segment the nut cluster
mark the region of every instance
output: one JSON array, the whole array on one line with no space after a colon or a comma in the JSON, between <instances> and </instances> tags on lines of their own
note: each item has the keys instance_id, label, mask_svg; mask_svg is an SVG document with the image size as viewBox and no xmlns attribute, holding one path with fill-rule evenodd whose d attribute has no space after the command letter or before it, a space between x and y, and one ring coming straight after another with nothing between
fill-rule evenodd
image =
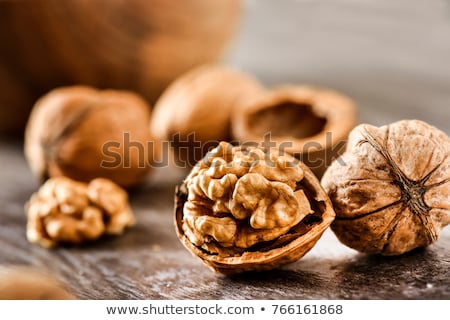
<instances>
[{"instance_id":1,"label":"nut cluster","mask_svg":"<svg viewBox=\"0 0 450 320\"><path fill-rule=\"evenodd\" d=\"M103 178L94 179L88 184L72 180L66 177L56 177L50 179L41 187L37 193L33 194L26 206L26 213L28 218L27 229L27 237L30 242L37 243L44 247L53 247L60 243L72 243L77 244L96 239L105 234L121 234L127 226L132 226L135 222L135 218L129 206L127 193L111 181Z\"/></svg>"},{"instance_id":2,"label":"nut cluster","mask_svg":"<svg viewBox=\"0 0 450 320\"><path fill-rule=\"evenodd\" d=\"M193 169L179 190L177 212L178 232L187 247L217 271L229 273L251 270L271 269L285 263L294 261L306 253L318 239L334 217L329 201L315 177L310 170L292 156L279 154L276 150L265 150L255 147L234 147L226 142L222 142L206 156ZM299 240L297 244L292 244L307 234L308 241Z\"/></svg>"},{"instance_id":3,"label":"nut cluster","mask_svg":"<svg viewBox=\"0 0 450 320\"><path fill-rule=\"evenodd\" d=\"M450 224L450 139L445 133L419 120L406 120L379 128L362 124L351 131L345 153L327 168L321 184L318 179L331 161L326 155L345 143L345 138L355 122L355 104L351 99L332 90L302 86L290 86L268 90L247 74L214 65L194 69L173 83L159 100L151 122L148 104L133 93L80 87L62 88L53 91L38 101L30 119L26 133L25 152L33 172L44 179L51 177L31 199L26 208L28 218L27 239L46 247L53 247L60 243L81 243L99 238L103 234L120 234L135 222L125 191L117 185L129 187L141 182L150 168L150 158L154 150L148 150L147 143L151 138L170 141L172 137L179 135L180 141L172 141L172 146L182 159L191 161L204 154L206 147L218 145L194 166L175 194L175 217L178 236L187 249L214 270L226 274L255 270L269 270L297 260L310 250L329 226L343 243L362 252L390 255L401 254L436 241L442 228ZM111 168L104 166L104 144L124 142L124 132L133 133L132 139L139 143L139 153L117 147L118 164ZM288 141L293 145L283 149L289 154L282 154L271 145L271 149L257 147L268 134L276 143L275 148ZM238 139L241 147L217 141ZM327 139L330 130L335 137L333 141ZM193 133L199 141L189 141ZM185 148L189 154L181 155Z\"/></svg>"}]
</instances>

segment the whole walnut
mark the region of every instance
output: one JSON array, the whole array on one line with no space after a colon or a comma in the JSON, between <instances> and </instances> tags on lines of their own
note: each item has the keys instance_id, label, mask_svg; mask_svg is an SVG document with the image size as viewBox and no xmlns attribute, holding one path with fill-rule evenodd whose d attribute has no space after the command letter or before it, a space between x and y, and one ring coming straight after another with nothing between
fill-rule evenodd
<instances>
[{"instance_id":1,"label":"whole walnut","mask_svg":"<svg viewBox=\"0 0 450 320\"><path fill-rule=\"evenodd\" d=\"M213 270L226 274L273 269L299 259L311 249L331 223L335 215L331 203L315 175L302 163L293 157L279 153L276 149L265 149L254 146L243 146L233 147L230 143L222 142L205 156L195 167L177 190L175 219L179 238L186 248Z\"/></svg>"},{"instance_id":2,"label":"whole walnut","mask_svg":"<svg viewBox=\"0 0 450 320\"><path fill-rule=\"evenodd\" d=\"M10 266L8 267L0 267L0 300L71 300L76 299L76 297L67 292L64 287L59 281L47 274L40 272L34 268L21 266Z\"/></svg>"},{"instance_id":3,"label":"whole walnut","mask_svg":"<svg viewBox=\"0 0 450 320\"><path fill-rule=\"evenodd\" d=\"M25 133L25 155L33 173L43 181L50 177L63 175L79 181L87 182L98 177L105 177L125 187L136 185L143 180L150 167L151 151L149 147L150 137L148 126L150 119L150 108L144 100L135 94L127 91L101 90L83 86L74 86L55 89L37 101L30 116Z\"/></svg>"},{"instance_id":4,"label":"whole walnut","mask_svg":"<svg viewBox=\"0 0 450 320\"><path fill-rule=\"evenodd\" d=\"M341 242L359 251L370 253L388 255L398 255L419 247L426 246L436 241L442 228L450 223L450 138L440 130L424 122L416 120L403 120L379 128L366 124L359 125L350 134L347 148L344 154L331 165L323 176L322 183L335 207L336 218L332 225L332 229Z\"/></svg>"},{"instance_id":5,"label":"whole walnut","mask_svg":"<svg viewBox=\"0 0 450 320\"><path fill-rule=\"evenodd\" d=\"M230 122L232 114L239 111L243 104L264 90L258 81L249 75L229 67L217 65L205 65L195 68L184 74L174 81L163 93L156 103L151 120L151 133L158 141L170 141L175 154L176 160L180 160L180 164L187 162L187 167L191 168L205 155L207 151L222 141L231 141Z\"/></svg>"}]
</instances>

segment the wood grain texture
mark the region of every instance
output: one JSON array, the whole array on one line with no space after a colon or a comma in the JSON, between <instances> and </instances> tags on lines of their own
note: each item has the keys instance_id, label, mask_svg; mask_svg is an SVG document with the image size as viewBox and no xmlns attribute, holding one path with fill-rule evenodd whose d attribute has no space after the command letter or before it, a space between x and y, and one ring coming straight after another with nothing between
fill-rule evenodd
<instances>
[{"instance_id":1,"label":"wood grain texture","mask_svg":"<svg viewBox=\"0 0 450 320\"><path fill-rule=\"evenodd\" d=\"M183 172L168 168L158 170L145 186L132 196L131 202L139 223L120 237L106 238L87 247L68 247L49 250L30 244L25 240L25 218L23 206L37 185L24 160L20 141L2 141L0 148L0 265L29 265L48 272L65 283L69 291L81 299L450 299L450 228L445 229L437 243L398 257L383 257L360 254L340 244L331 231L327 231L314 248L300 261L274 271L226 277L214 274L184 249L176 236L173 220L173 188L183 177ZM450 62L450 2L442 0L419 1L403 0L358 1L354 0L284 1L259 0L246 2L246 10L241 32L227 62L257 75L267 84L274 85L286 83L311 83L341 90L355 99L359 105L360 121L379 125L405 118L416 118L429 122L450 134Z\"/></svg>"}]
</instances>

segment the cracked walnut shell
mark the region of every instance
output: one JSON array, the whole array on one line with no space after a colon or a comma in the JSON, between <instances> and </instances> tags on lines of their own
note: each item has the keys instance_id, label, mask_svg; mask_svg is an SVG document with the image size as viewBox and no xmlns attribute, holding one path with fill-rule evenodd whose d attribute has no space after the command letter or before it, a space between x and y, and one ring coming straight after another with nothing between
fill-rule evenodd
<instances>
[{"instance_id":1,"label":"cracked walnut shell","mask_svg":"<svg viewBox=\"0 0 450 320\"><path fill-rule=\"evenodd\" d=\"M313 173L302 163L290 155L281 155L274 149L269 151L256 147L235 147L222 141L218 146L206 155L192 170L181 186L177 188L175 217L178 236L187 249L215 271L225 274L273 269L299 259L311 249L334 219L334 212L329 199Z\"/></svg>"},{"instance_id":2,"label":"cracked walnut shell","mask_svg":"<svg viewBox=\"0 0 450 320\"><path fill-rule=\"evenodd\" d=\"M233 139L241 142L250 141L263 141L268 134L271 140L279 145L283 144L286 151L299 159L305 164L320 178L328 165L343 152L348 134L356 124L356 104L350 97L331 89L302 85L286 85L281 87L268 90L248 101L239 112L232 113L231 130Z\"/></svg>"},{"instance_id":3,"label":"cracked walnut shell","mask_svg":"<svg viewBox=\"0 0 450 320\"><path fill-rule=\"evenodd\" d=\"M26 206L26 212L28 220L27 227L27 238L30 242L39 244L44 247L53 247L60 243L69 243L78 244L96 239L105 234L117 235L122 233L126 227L134 225L135 219L128 202L128 195L123 189L109 180L102 178L93 179L89 184L72 180L66 177L54 177L43 184L37 193L33 194Z\"/></svg>"},{"instance_id":4,"label":"cracked walnut shell","mask_svg":"<svg viewBox=\"0 0 450 320\"><path fill-rule=\"evenodd\" d=\"M340 241L346 245L362 252L387 255L398 255L419 247L426 246L436 241L441 230L450 223L450 139L446 134L434 127L418 120L404 120L379 128L366 124L358 126L351 132L346 152L328 168L322 180L322 184L328 193L336 211L336 219L331 226Z\"/></svg>"}]
</instances>

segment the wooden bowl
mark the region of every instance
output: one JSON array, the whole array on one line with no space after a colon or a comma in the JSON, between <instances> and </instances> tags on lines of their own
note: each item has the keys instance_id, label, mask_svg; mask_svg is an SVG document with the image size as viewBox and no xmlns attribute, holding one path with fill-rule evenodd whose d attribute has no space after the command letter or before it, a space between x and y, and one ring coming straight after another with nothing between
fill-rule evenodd
<instances>
[{"instance_id":1,"label":"wooden bowl","mask_svg":"<svg viewBox=\"0 0 450 320\"><path fill-rule=\"evenodd\" d=\"M136 91L152 104L170 81L195 65L217 61L237 28L240 11L240 0L129 0L125 1L97 0L8 0L0 2L0 133L22 132L31 107L37 98L55 87L80 84L103 88L126 89Z\"/></svg>"}]
</instances>

